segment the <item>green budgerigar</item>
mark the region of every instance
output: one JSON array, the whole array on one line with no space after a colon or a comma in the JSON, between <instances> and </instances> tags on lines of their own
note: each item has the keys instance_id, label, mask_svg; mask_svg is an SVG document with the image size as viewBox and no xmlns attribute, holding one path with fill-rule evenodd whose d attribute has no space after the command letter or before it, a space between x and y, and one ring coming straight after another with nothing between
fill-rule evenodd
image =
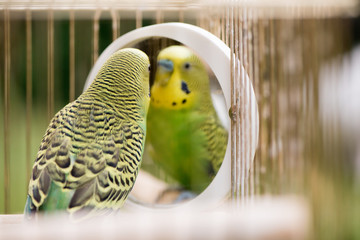
<instances>
[{"instance_id":1,"label":"green budgerigar","mask_svg":"<svg viewBox=\"0 0 360 240\"><path fill-rule=\"evenodd\" d=\"M197 193L205 189L219 169L224 157L227 145L228 134L218 117L213 105L210 90L209 76L206 68L201 59L188 48L184 46L171 46L160 51L157 61L157 69L154 82L151 88L151 98L147 126L147 140L149 144L150 153L153 159L157 163L175 180L186 190Z\"/></svg>"},{"instance_id":2,"label":"green budgerigar","mask_svg":"<svg viewBox=\"0 0 360 240\"><path fill-rule=\"evenodd\" d=\"M51 121L42 140L32 171L24 214L30 218L39 211L47 212L62 211L67 212L73 217L110 211L118 209L122 206L133 186L141 163L146 132L146 117L150 101L149 90L149 60L147 55L138 49L126 48L113 53L99 71L96 77L88 89L79 96L75 101L70 103L58 112Z\"/></svg>"}]
</instances>

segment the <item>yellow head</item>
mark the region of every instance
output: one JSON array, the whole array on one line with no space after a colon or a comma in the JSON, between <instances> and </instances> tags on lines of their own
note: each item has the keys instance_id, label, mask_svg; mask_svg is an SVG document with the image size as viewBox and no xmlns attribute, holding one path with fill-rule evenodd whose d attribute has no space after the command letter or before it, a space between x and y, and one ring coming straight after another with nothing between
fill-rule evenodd
<instances>
[{"instance_id":1,"label":"yellow head","mask_svg":"<svg viewBox=\"0 0 360 240\"><path fill-rule=\"evenodd\" d=\"M154 83L151 89L151 105L158 108L172 109L176 110L181 109L186 109L195 107L200 104L202 99L208 101L208 97L210 96L209 87L209 77L206 69L200 58L193 53L190 49L184 46L171 46L164 49L158 55L157 69Z\"/></svg>"}]
</instances>

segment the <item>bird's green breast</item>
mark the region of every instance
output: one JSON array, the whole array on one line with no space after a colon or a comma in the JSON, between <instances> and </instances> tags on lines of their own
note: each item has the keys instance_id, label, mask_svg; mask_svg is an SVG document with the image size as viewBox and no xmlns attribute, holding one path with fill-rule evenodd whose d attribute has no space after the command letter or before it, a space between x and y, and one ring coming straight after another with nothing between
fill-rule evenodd
<instances>
[{"instance_id":1,"label":"bird's green breast","mask_svg":"<svg viewBox=\"0 0 360 240\"><path fill-rule=\"evenodd\" d=\"M161 109L150 107L148 116L147 131L147 138L151 144L154 151L152 155L154 161L164 168L164 170L186 188L198 192L202 191L209 183L211 179L209 172L211 172L210 156L207 150L207 142L205 134L202 130L202 125L207 117L198 112L186 110L173 110Z\"/></svg>"}]
</instances>

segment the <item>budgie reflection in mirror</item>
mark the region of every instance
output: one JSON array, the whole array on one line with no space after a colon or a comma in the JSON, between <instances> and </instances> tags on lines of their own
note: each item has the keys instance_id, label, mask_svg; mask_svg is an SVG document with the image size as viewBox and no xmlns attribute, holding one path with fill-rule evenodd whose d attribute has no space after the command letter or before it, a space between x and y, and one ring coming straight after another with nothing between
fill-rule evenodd
<instances>
[{"instance_id":1,"label":"budgie reflection in mirror","mask_svg":"<svg viewBox=\"0 0 360 240\"><path fill-rule=\"evenodd\" d=\"M147 142L150 154L155 162L161 166L170 176L180 184L183 189L196 194L204 190L211 181L219 169L224 157L227 145L228 134L218 117L212 101L210 89L209 76L206 68L201 59L188 48L184 46L171 46L162 50L158 55L155 79L151 89L151 98L147 126Z\"/></svg>"}]
</instances>

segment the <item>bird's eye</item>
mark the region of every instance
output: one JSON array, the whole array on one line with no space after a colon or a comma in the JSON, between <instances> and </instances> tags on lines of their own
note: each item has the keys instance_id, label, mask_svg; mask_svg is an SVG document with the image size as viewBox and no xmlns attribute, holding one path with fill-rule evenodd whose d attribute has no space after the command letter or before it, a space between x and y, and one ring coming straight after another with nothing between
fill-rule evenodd
<instances>
[{"instance_id":1,"label":"bird's eye","mask_svg":"<svg viewBox=\"0 0 360 240\"><path fill-rule=\"evenodd\" d=\"M190 69L191 66L190 63L186 63L185 62L184 67L186 70Z\"/></svg>"},{"instance_id":2,"label":"bird's eye","mask_svg":"<svg viewBox=\"0 0 360 240\"><path fill-rule=\"evenodd\" d=\"M149 73L151 70L151 65L149 63L148 68Z\"/></svg>"}]
</instances>

